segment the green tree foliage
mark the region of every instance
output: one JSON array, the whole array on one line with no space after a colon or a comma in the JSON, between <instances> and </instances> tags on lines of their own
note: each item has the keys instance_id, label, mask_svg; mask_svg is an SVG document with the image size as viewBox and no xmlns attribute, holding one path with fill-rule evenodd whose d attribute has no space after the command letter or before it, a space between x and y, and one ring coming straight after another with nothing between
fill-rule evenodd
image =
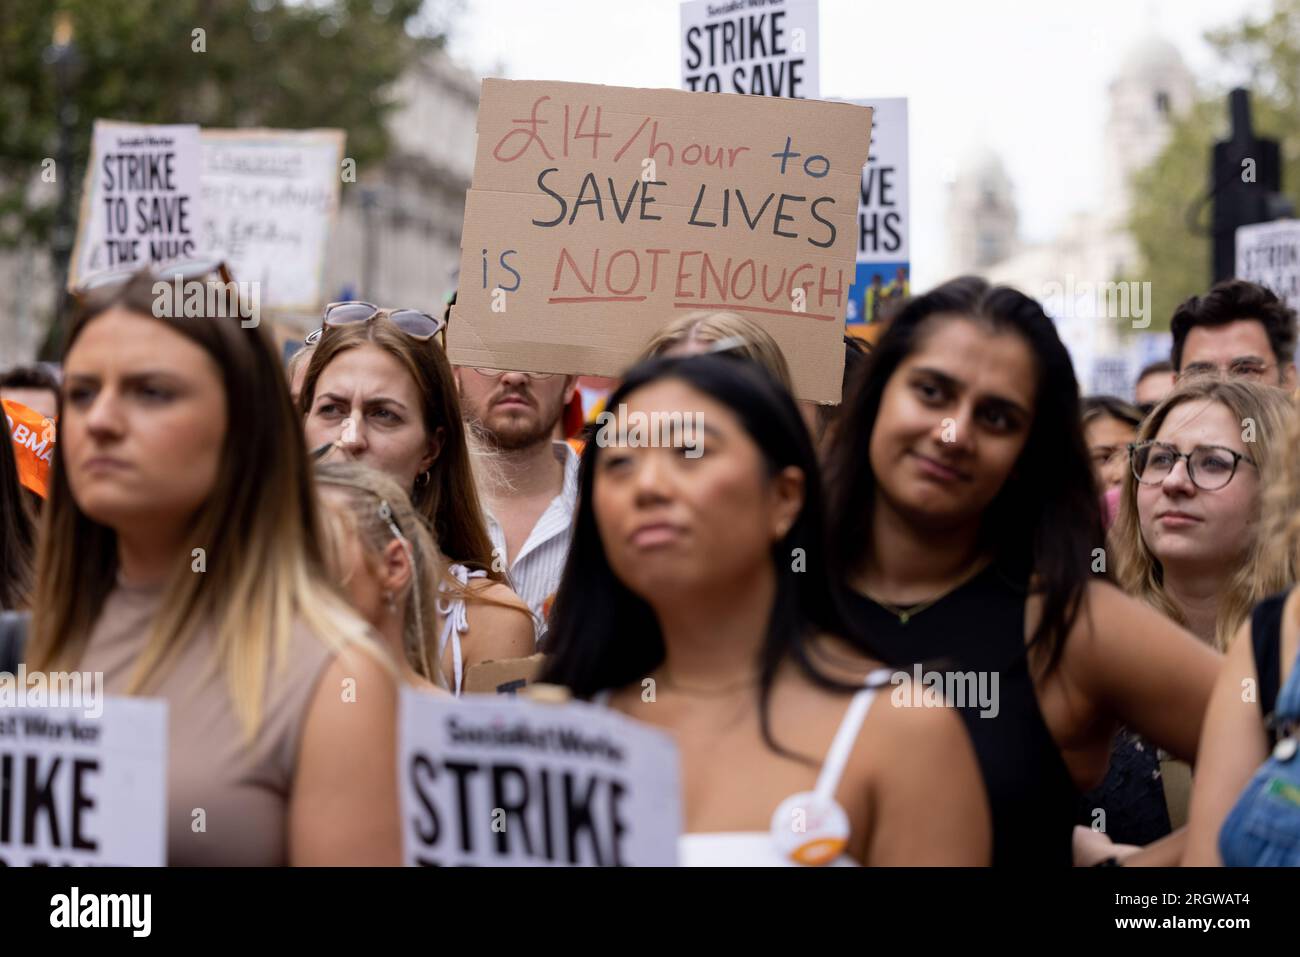
<instances>
[{"instance_id":1,"label":"green tree foliage","mask_svg":"<svg viewBox=\"0 0 1300 957\"><path fill-rule=\"evenodd\" d=\"M149 123L195 123L208 127L344 128L347 132L347 150L360 169L385 155L389 145L384 123L394 106L393 83L416 58L442 44L442 26L421 0L47 0L0 0L0 245L48 242L54 203L49 190L32 195L44 158L56 156L59 98L54 71L46 61L57 13L65 14L73 25L77 65L68 95L74 125L72 183L79 189L95 117Z\"/></svg>"},{"instance_id":2,"label":"green tree foliage","mask_svg":"<svg viewBox=\"0 0 1300 957\"><path fill-rule=\"evenodd\" d=\"M1210 153L1213 142L1228 135L1227 87L1208 90L1192 109L1175 123L1170 140L1159 156L1135 177L1130 227L1144 263L1138 276L1128 278L1152 282L1153 329L1166 329L1175 307L1186 297L1204 292L1211 282L1211 242L1208 235L1209 207L1203 202L1209 188ZM1300 209L1300 0L1276 0L1268 16L1210 33L1207 38L1237 77L1249 78L1255 132L1281 141L1284 191Z\"/></svg>"}]
</instances>

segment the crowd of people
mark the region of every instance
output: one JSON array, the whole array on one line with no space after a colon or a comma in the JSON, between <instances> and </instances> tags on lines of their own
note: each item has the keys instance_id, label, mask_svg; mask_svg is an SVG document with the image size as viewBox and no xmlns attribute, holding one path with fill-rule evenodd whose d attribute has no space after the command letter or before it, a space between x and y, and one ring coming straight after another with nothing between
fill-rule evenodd
<instances>
[{"instance_id":1,"label":"crowd of people","mask_svg":"<svg viewBox=\"0 0 1300 957\"><path fill-rule=\"evenodd\" d=\"M1170 359L1141 371L1132 397L1081 396L1069 355L1043 306L1021 292L966 276L900 300L874 348L847 336L842 405L821 407L795 399L786 356L760 324L730 312L694 312L665 325L604 401L604 407L702 421L702 455L576 427L574 375L451 366L444 349L449 314L337 302L285 367L264 329L219 316L172 318L152 308L154 270L143 269L79 294L56 377L40 366L0 370L0 398L58 426L44 486L23 479L28 445L0 441L0 608L8 610L0 666L103 672L107 691L168 700L168 856L170 864L399 864L402 858L395 768L398 689L459 696L474 664L543 655L539 681L672 733L681 757L684 864L988 865L1300 864L1299 670L1300 422L1295 406L1296 314L1263 287L1231 279L1184 303L1173 317ZM817 811L818 841L785 840L780 811L796 798ZM207 830L190 828L194 807L207 808Z\"/></svg>"}]
</instances>

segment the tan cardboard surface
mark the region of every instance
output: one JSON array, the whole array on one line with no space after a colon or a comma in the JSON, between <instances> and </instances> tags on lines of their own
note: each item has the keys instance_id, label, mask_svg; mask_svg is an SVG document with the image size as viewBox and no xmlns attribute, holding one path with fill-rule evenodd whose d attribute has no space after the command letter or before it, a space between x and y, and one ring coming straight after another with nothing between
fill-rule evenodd
<instances>
[{"instance_id":1,"label":"tan cardboard surface","mask_svg":"<svg viewBox=\"0 0 1300 957\"><path fill-rule=\"evenodd\" d=\"M736 310L767 328L786 353L799 397L821 402L839 402L843 367L843 322L854 271L858 193L870 136L871 110L850 104L562 83L487 79L482 87L474 184L467 198L460 287L448 335L448 354L456 364L617 377L658 328L689 310Z\"/></svg>"},{"instance_id":2,"label":"tan cardboard surface","mask_svg":"<svg viewBox=\"0 0 1300 957\"><path fill-rule=\"evenodd\" d=\"M463 691L470 693L516 693L527 683L531 683L540 672L545 660L545 654L538 653L525 658L503 659L483 662L468 669L465 676Z\"/></svg>"}]
</instances>

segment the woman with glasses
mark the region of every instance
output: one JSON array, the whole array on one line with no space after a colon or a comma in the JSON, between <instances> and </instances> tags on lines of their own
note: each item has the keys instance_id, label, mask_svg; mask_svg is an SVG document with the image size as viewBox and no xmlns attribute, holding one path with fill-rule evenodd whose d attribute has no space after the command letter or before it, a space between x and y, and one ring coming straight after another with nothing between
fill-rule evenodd
<instances>
[{"instance_id":1,"label":"woman with glasses","mask_svg":"<svg viewBox=\"0 0 1300 957\"><path fill-rule=\"evenodd\" d=\"M1188 380L1165 398L1144 422L1130 454L1119 514L1110 539L1119 583L1131 595L1153 607L1213 647L1224 651L1254 604L1292 581L1291 565L1274 554L1270 559L1259 534L1260 506L1270 466L1278 456L1294 412L1284 392L1242 380L1221 380L1205 376Z\"/></svg>"},{"instance_id":2,"label":"woman with glasses","mask_svg":"<svg viewBox=\"0 0 1300 957\"><path fill-rule=\"evenodd\" d=\"M1300 693L1300 593L1288 582L1284 589L1258 603L1243 624L1225 657L1207 714L1192 802L1187 851L1182 863L1193 866L1300 866ZM1280 461L1265 498L1261 539L1274 559L1300 567L1300 417L1292 416L1290 436L1276 448Z\"/></svg>"},{"instance_id":3,"label":"woman with glasses","mask_svg":"<svg viewBox=\"0 0 1300 957\"><path fill-rule=\"evenodd\" d=\"M396 668L328 579L301 429L268 335L228 314L160 315L154 310L156 273L145 269L124 282L99 286L82 297L64 351L59 424L26 664L33 671L102 671L106 691L167 700L167 851L169 863L187 865L395 865L401 861L396 784Z\"/></svg>"},{"instance_id":4,"label":"woman with glasses","mask_svg":"<svg viewBox=\"0 0 1300 957\"><path fill-rule=\"evenodd\" d=\"M323 459L338 457L358 461L389 475L409 494L416 509L430 525L440 549L453 562L484 572L489 579L503 581L504 564L493 559L493 548L486 532L453 373L441 348L432 339L442 331L442 321L410 310L382 310L365 303L340 303L327 307L323 328L309 338L313 347L299 398L308 445Z\"/></svg>"},{"instance_id":5,"label":"woman with glasses","mask_svg":"<svg viewBox=\"0 0 1300 957\"><path fill-rule=\"evenodd\" d=\"M330 567L354 605L382 639L409 681L419 686L461 692L467 669L480 662L529 656L534 650L534 632L528 610L509 588L447 561L404 491L389 476L351 461L317 465L316 480L325 513Z\"/></svg>"},{"instance_id":6,"label":"woman with glasses","mask_svg":"<svg viewBox=\"0 0 1300 957\"><path fill-rule=\"evenodd\" d=\"M1215 669L1215 654L1166 619L1122 594L1105 580L1098 502L1079 419L1079 393L1068 354L1040 304L1014 290L963 277L907 302L878 341L866 374L847 404L839 442L831 454L832 552L849 593L849 614L859 633L894 664L920 668L953 689L982 770L992 812L994 865L1070 866L1079 795L1103 778L1118 725L1132 725L1180 756L1193 757ZM1175 860L1180 849L1163 846L1145 855L1150 861Z\"/></svg>"},{"instance_id":7,"label":"woman with glasses","mask_svg":"<svg viewBox=\"0 0 1300 957\"><path fill-rule=\"evenodd\" d=\"M1238 379L1226 381L1204 376L1186 380L1156 406L1130 447L1119 515L1109 538L1119 583L1126 591L1222 652L1257 602L1292 581L1291 563L1270 552L1259 532L1260 509L1270 465L1279 454L1293 411L1280 390ZM1188 769L1127 728L1116 737L1109 775L1100 787L1084 797L1080 819L1085 824L1098 809L1105 812L1108 834L1120 844L1145 844L1187 824L1190 786Z\"/></svg>"}]
</instances>

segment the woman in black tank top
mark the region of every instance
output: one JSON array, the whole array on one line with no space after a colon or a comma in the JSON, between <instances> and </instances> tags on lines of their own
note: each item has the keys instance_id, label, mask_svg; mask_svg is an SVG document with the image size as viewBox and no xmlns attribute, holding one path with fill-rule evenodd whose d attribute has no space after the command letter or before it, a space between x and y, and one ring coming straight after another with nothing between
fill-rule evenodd
<instances>
[{"instance_id":1,"label":"woman in black tank top","mask_svg":"<svg viewBox=\"0 0 1300 957\"><path fill-rule=\"evenodd\" d=\"M1187 633L1109 585L1097 495L1078 419L1078 389L1068 354L1040 305L1016 291L964 277L908 302L885 331L854 394L847 402L841 437L828 462L835 529L834 556L849 592L850 618L876 648L929 686L943 687L964 718L982 770L993 816L995 865L1070 864L1073 823L1080 792L1104 777L1115 731L1122 722L1176 755L1192 760L1218 658ZM1147 854L1153 863L1176 860L1178 850L1165 847Z\"/></svg>"}]
</instances>

